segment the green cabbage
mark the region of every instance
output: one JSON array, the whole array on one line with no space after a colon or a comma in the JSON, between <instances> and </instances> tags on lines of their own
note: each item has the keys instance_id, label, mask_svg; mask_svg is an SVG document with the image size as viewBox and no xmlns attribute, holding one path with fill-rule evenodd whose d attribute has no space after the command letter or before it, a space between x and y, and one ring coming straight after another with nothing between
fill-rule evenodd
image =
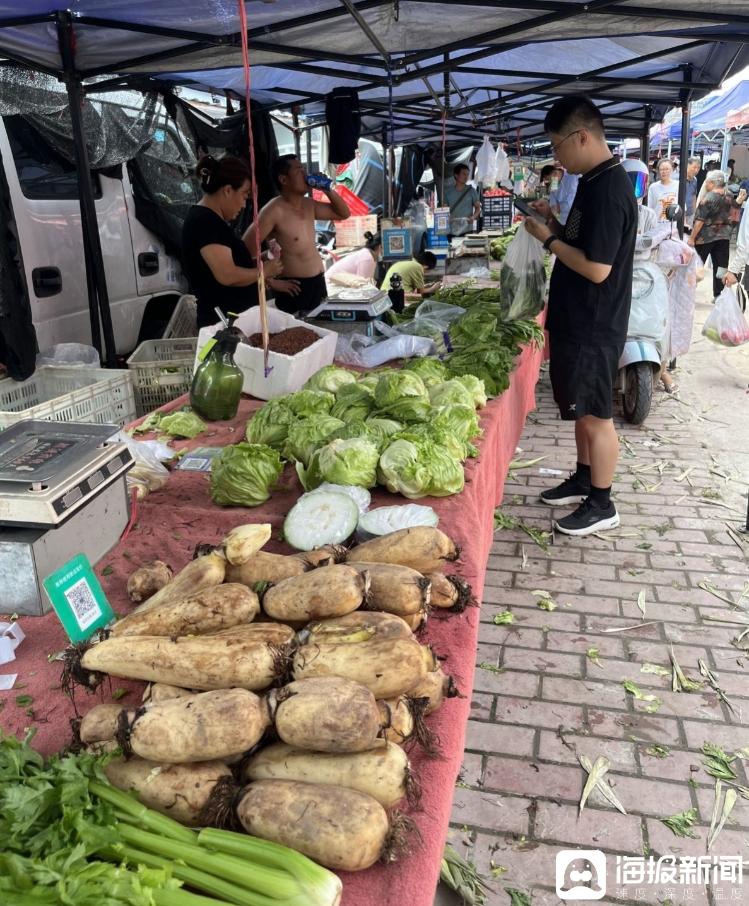
<instances>
[{"instance_id":1,"label":"green cabbage","mask_svg":"<svg viewBox=\"0 0 749 906\"><path fill-rule=\"evenodd\" d=\"M348 384L357 382L357 376L353 373L345 369L340 368L334 365L329 365L323 367L310 378L303 387L305 389L328 392L336 394L341 387Z\"/></svg>"},{"instance_id":2,"label":"green cabbage","mask_svg":"<svg viewBox=\"0 0 749 906\"><path fill-rule=\"evenodd\" d=\"M455 377L455 380L461 383L468 389L472 396L473 400L473 404L475 408L483 408L487 402L487 396L484 381L472 374L463 374Z\"/></svg>"},{"instance_id":3,"label":"green cabbage","mask_svg":"<svg viewBox=\"0 0 749 906\"><path fill-rule=\"evenodd\" d=\"M380 458L378 466L378 480L392 492L414 499L426 496L446 496L458 493L464 488L464 476L462 464L444 447L427 440L414 440L399 439L392 442Z\"/></svg>"},{"instance_id":4,"label":"green cabbage","mask_svg":"<svg viewBox=\"0 0 749 906\"><path fill-rule=\"evenodd\" d=\"M419 375L427 388L446 380L448 376L447 370L443 364L437 359L430 356L421 358L411 359L403 366L403 370L410 371Z\"/></svg>"},{"instance_id":5,"label":"green cabbage","mask_svg":"<svg viewBox=\"0 0 749 906\"><path fill-rule=\"evenodd\" d=\"M157 430L175 437L191 439L195 437L203 431L206 427L206 423L196 414L191 410L180 410L160 418L157 425Z\"/></svg>"},{"instance_id":6,"label":"green cabbage","mask_svg":"<svg viewBox=\"0 0 749 906\"><path fill-rule=\"evenodd\" d=\"M374 397L378 415L406 422L419 422L427 420L430 409L430 403L426 388L420 377L412 372L402 370L381 376L375 388Z\"/></svg>"},{"instance_id":7,"label":"green cabbage","mask_svg":"<svg viewBox=\"0 0 749 906\"><path fill-rule=\"evenodd\" d=\"M261 505L270 497L271 488L276 484L283 470L283 464L277 451L265 445L242 442L226 447L212 462L210 490L213 501L222 506L242 506L249 507Z\"/></svg>"},{"instance_id":8,"label":"green cabbage","mask_svg":"<svg viewBox=\"0 0 749 906\"><path fill-rule=\"evenodd\" d=\"M359 386L367 388L373 393L380 379L383 375L396 373L395 369L388 368L366 373L361 376L358 381Z\"/></svg>"},{"instance_id":9,"label":"green cabbage","mask_svg":"<svg viewBox=\"0 0 749 906\"><path fill-rule=\"evenodd\" d=\"M482 434L478 415L472 406L462 405L453 405L436 408L430 423L435 428L442 429L466 442Z\"/></svg>"},{"instance_id":10,"label":"green cabbage","mask_svg":"<svg viewBox=\"0 0 749 906\"><path fill-rule=\"evenodd\" d=\"M320 415L316 417L298 421L289 428L287 440L284 449L284 458L301 462L307 465L314 451L325 444L333 437L338 436L337 432L346 426L344 422L331 416Z\"/></svg>"},{"instance_id":11,"label":"green cabbage","mask_svg":"<svg viewBox=\"0 0 749 906\"><path fill-rule=\"evenodd\" d=\"M474 406L473 397L470 391L460 382L454 379L445 381L430 388L429 394L432 405L437 407L456 404Z\"/></svg>"},{"instance_id":12,"label":"green cabbage","mask_svg":"<svg viewBox=\"0 0 749 906\"><path fill-rule=\"evenodd\" d=\"M299 418L306 418L319 415L328 415L335 401L335 396L331 393L314 390L300 390L283 398L295 416Z\"/></svg>"},{"instance_id":13,"label":"green cabbage","mask_svg":"<svg viewBox=\"0 0 749 906\"><path fill-rule=\"evenodd\" d=\"M395 439L403 439L417 443L428 443L435 444L445 447L455 459L463 461L475 451L473 446L443 427L438 427L431 422L407 426Z\"/></svg>"},{"instance_id":14,"label":"green cabbage","mask_svg":"<svg viewBox=\"0 0 749 906\"><path fill-rule=\"evenodd\" d=\"M246 428L246 438L249 443L258 444L264 444L281 451L286 441L289 429L296 420L285 398L270 400L248 421Z\"/></svg>"},{"instance_id":15,"label":"green cabbage","mask_svg":"<svg viewBox=\"0 0 749 906\"><path fill-rule=\"evenodd\" d=\"M369 431L370 439L377 444L381 451L387 446L389 439L403 430L403 424L397 421L390 419L371 416L366 420L366 424Z\"/></svg>"},{"instance_id":16,"label":"green cabbage","mask_svg":"<svg viewBox=\"0 0 749 906\"><path fill-rule=\"evenodd\" d=\"M374 405L372 391L359 383L343 385L339 390L336 401L331 410L330 414L344 421L363 420L372 412Z\"/></svg>"},{"instance_id":17,"label":"green cabbage","mask_svg":"<svg viewBox=\"0 0 749 906\"><path fill-rule=\"evenodd\" d=\"M380 452L371 441L361 438L335 439L317 450L311 458L308 468L304 468L301 464L297 464L297 471L305 490L312 490L324 482L346 485L354 485L367 488L373 487L377 482L376 470Z\"/></svg>"}]
</instances>

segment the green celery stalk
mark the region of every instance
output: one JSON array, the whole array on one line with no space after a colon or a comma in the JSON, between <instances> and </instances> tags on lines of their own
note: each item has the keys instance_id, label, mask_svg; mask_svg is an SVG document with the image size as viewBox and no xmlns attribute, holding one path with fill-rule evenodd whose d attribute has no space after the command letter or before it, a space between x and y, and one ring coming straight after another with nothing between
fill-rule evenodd
<instances>
[{"instance_id":1,"label":"green celery stalk","mask_svg":"<svg viewBox=\"0 0 749 906\"><path fill-rule=\"evenodd\" d=\"M332 872L300 853L280 844L247 835L211 828L204 828L198 834L199 845L218 852L238 857L249 862L283 870L294 877L301 891L306 893L306 899L298 901L306 906L334 906L340 901L342 886L339 878Z\"/></svg>"},{"instance_id":2,"label":"green celery stalk","mask_svg":"<svg viewBox=\"0 0 749 906\"><path fill-rule=\"evenodd\" d=\"M159 835L188 844L197 842L197 834L173 819L163 815L148 808L133 797L113 787L91 780L89 784L90 793L106 801L122 812L135 818L140 826Z\"/></svg>"},{"instance_id":3,"label":"green celery stalk","mask_svg":"<svg viewBox=\"0 0 749 906\"><path fill-rule=\"evenodd\" d=\"M226 880L254 892L283 900L291 899L299 893L299 883L286 871L255 864L223 854L217 855L200 846L163 838L151 833L122 824L118 826L121 838L126 843L170 859L180 859L191 867Z\"/></svg>"},{"instance_id":4,"label":"green celery stalk","mask_svg":"<svg viewBox=\"0 0 749 906\"><path fill-rule=\"evenodd\" d=\"M154 890L153 895L156 906L228 906L229 901L215 899L195 894L182 890Z\"/></svg>"},{"instance_id":5,"label":"green celery stalk","mask_svg":"<svg viewBox=\"0 0 749 906\"><path fill-rule=\"evenodd\" d=\"M107 856L111 859L137 865L145 865L150 867L169 870L174 878L182 881L196 889L222 897L224 901L240 906L282 906L284 900L271 899L238 886L208 873L187 865L180 861L172 861L154 854L126 846L120 846L115 850L108 851Z\"/></svg>"}]
</instances>

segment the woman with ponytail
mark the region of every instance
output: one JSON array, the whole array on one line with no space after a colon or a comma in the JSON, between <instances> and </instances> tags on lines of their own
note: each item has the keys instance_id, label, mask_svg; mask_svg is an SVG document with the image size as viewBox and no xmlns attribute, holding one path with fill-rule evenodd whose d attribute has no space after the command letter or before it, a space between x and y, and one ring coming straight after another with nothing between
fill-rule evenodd
<instances>
[{"instance_id":1,"label":"woman with ponytail","mask_svg":"<svg viewBox=\"0 0 749 906\"><path fill-rule=\"evenodd\" d=\"M238 314L259 303L257 287L259 271L249 249L230 225L246 207L251 189L250 175L246 164L238 158L228 155L219 159L205 154L198 163L196 170L204 194L200 202L191 208L184 223L182 236L183 268L197 301L198 327L213 325L218 321L214 308L218 306L226 314ZM265 265L266 277L278 276L282 268L280 260L270 260Z\"/></svg>"}]
</instances>

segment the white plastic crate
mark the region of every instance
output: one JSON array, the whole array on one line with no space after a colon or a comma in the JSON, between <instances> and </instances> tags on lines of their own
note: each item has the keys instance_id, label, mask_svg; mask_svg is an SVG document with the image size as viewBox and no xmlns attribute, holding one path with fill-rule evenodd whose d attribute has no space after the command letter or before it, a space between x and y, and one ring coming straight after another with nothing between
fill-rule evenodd
<instances>
[{"instance_id":1,"label":"white plastic crate","mask_svg":"<svg viewBox=\"0 0 749 906\"><path fill-rule=\"evenodd\" d=\"M293 356L270 352L268 364L272 372L265 378L263 359L263 350L244 344L239 344L234 359L244 373L243 392L263 400L270 400L300 389L306 381L322 367L333 363L338 334L314 324L304 322L274 308L268 308L268 324L270 334L294 327L304 327L319 335L322 339ZM255 307L241 314L234 324L248 336L261 331L259 309ZM205 344L223 325L217 324L211 327L202 328L199 335L197 349L202 349ZM195 356L195 368L199 364Z\"/></svg>"},{"instance_id":2,"label":"white plastic crate","mask_svg":"<svg viewBox=\"0 0 749 906\"><path fill-rule=\"evenodd\" d=\"M127 361L128 366L133 376L137 416L141 417L187 392L190 387L198 337L188 337L157 340L149 340L141 343Z\"/></svg>"},{"instance_id":3,"label":"white plastic crate","mask_svg":"<svg viewBox=\"0 0 749 906\"><path fill-rule=\"evenodd\" d=\"M180 297L163 335L163 339L167 339L191 337L196 337L198 333L197 320L197 300L195 296L187 294Z\"/></svg>"},{"instance_id":4,"label":"white plastic crate","mask_svg":"<svg viewBox=\"0 0 749 906\"><path fill-rule=\"evenodd\" d=\"M135 419L136 413L132 378L129 371L73 366L41 366L28 380L19 382L9 378L0 380L0 429L4 429L22 420L39 419L58 421L124 425Z\"/></svg>"}]
</instances>

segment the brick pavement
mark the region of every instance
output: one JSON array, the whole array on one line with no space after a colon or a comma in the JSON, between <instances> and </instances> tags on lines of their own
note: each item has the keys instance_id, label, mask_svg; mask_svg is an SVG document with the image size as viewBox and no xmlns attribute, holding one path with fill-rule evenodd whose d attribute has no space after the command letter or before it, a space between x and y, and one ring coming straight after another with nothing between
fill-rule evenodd
<instances>
[{"instance_id":1,"label":"brick pavement","mask_svg":"<svg viewBox=\"0 0 749 906\"><path fill-rule=\"evenodd\" d=\"M749 874L741 887L725 881L710 888L637 884L616 886L615 855L704 855L713 804L713 782L702 767L701 747L706 740L734 751L749 744L749 654L731 644L742 627L716 620L749 620L749 591L738 609L698 586L705 581L735 601L749 579L747 556L726 532L726 524L739 524L747 488L711 448L711 432L724 430L717 418L660 394L646 424L640 428L617 422L623 447L615 489L622 524L618 530L585 539L555 536L547 554L520 530L499 530L490 556L481 621L474 694L463 768L456 788L450 840L472 859L494 889L487 904L510 904L507 887L530 893L533 906L561 903L554 890L554 858L560 848L602 849L608 855L609 885L605 903L691 904L749 903ZM536 500L540 489L560 479L539 476L538 468L574 468L574 443L571 427L558 421L545 374L538 387L539 409L529 417L521 444L521 459L547 456L541 464L515 473L508 481L502 510L543 531L550 530L551 510ZM609 782L628 813L622 816L594 792L580 819L576 812L585 777L576 755L610 759ZM714 671L734 711L707 685L695 693L671 692L671 677L641 672L647 661L670 669L669 645L687 676L699 678L698 658ZM739 853L749 859L749 802L740 797L712 852L721 857ZM659 819L697 808L696 839L676 837ZM624 678L662 701L655 713L623 689ZM533 590L548 591L559 607L551 613L538 608ZM494 617L506 609L515 615L514 625L494 625ZM669 747L668 756L660 759L647 751L655 744ZM748 781L745 764L734 762L740 784ZM644 619L636 603L641 589L646 594ZM656 625L606 632L644 622ZM586 653L598 648L597 663Z\"/></svg>"}]
</instances>

